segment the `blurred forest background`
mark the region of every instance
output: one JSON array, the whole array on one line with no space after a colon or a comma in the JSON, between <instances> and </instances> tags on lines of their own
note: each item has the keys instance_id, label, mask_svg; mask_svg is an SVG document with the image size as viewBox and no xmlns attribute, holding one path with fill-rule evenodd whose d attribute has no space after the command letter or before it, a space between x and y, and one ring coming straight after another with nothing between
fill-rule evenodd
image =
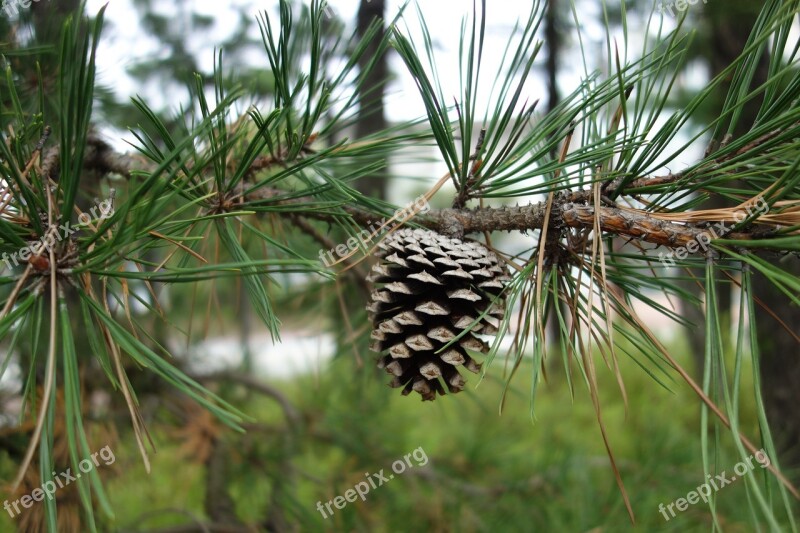
<instances>
[{"instance_id":1,"label":"blurred forest background","mask_svg":"<svg viewBox=\"0 0 800 533\"><path fill-rule=\"evenodd\" d=\"M87 391L97 404L113 406L95 414L102 428L95 441L110 444L117 458L113 465L99 467L116 519L97 516L100 530L161 532L196 531L625 531L632 527L605 450L588 390L568 387L560 360L548 364L532 420L529 378L514 380L499 414L507 370L502 360L494 361L482 382L473 376L463 394L426 404L391 391L366 348L365 294L345 278L326 280L297 274L268 287L281 321L281 342L275 342L246 301L243 284L231 279L211 280L197 292L178 284L165 295L171 323L179 331L198 333L207 340L189 344L157 319L149 319L153 334L181 356L176 363L253 418L242 433L233 432L210 413L145 372L131 375L156 449L147 475L130 430L125 405ZM269 101L275 84L265 63L255 15L261 10L278 13L272 2L217 2L112 0L99 48L95 115L96 135L116 151L130 151L128 127L145 122L130 97L138 95L156 109L167 128L181 129L185 110L197 99L195 73L213 90L214 49L223 49L226 74L245 84L247 104ZM707 531L714 524L708 505L697 504L667 522L658 510L703 483L698 400L682 381L659 387L631 358L620 359L629 401L627 414L613 372L599 373L606 429L639 526L646 531ZM625 15L616 2L583 1L551 0L542 34L546 53L533 65L543 107L554 109L579 74L574 14L578 13L585 31L602 43L604 30L641 32L653 9L652 0L627 1ZM740 54L762 2L747 0L710 0L689 6L685 24L698 31L671 105L679 107ZM797 342L772 322L759 331L763 352L772 354L760 376L770 419L784 455L782 465L789 478L800 479L798 388L800 377ZM13 46L42 47L41 72L45 78L56 69L60 22L79 6L77 0L35 2L12 17L0 11L0 39L6 61L36 80L34 65L16 60ZM361 138L425 114L400 59L390 52L376 69L363 112L339 135ZM362 192L402 206L425 191L447 170L430 146L375 171L386 179L364 180ZM0 382L0 479L12 479L24 440L11 430L19 417L18 390L23 371L12 362ZM685 368L702 373L703 314L688 305L679 312L699 327L684 329L655 313L650 324ZM398 2L331 2L326 12L329 36L363 34L375 17L395 17ZM430 461L414 467L325 519L317 508L365 479L420 447ZM471 11L471 2L443 2L437 9L422 1L437 49L457 62L459 21ZM751 531L745 483L734 483L718 493L716 513L724 531ZM487 34L502 41L515 17L525 17L531 6L489 1ZM759 298L796 331L800 331L800 311L776 290L764 285ZM756 405L743 405L740 414L745 435L758 433ZM286 234L291 246L312 257L319 246L300 234ZM79 498L59 495L59 514L80 513ZM710 105L694 113L698 126L712 119L719 110ZM0 531L13 531L27 515L14 520L0 511ZM731 466L738 461L735 448L722 446ZM666 26L678 23L669 13L655 14ZM531 361L522 361L519 376L531 376ZM101 4L89 1L86 14L94 16ZM336 244L347 238L333 229L329 238ZM500 239L513 249L513 235ZM684 165L702 154L686 154ZM794 525L779 517L787 531ZM732 311L724 320L738 320Z\"/></svg>"}]
</instances>

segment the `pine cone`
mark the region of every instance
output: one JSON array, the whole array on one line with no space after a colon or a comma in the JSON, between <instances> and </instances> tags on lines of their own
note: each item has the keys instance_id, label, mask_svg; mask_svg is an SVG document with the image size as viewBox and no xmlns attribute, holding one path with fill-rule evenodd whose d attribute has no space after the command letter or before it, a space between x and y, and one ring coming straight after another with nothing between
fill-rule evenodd
<instances>
[{"instance_id":1,"label":"pine cone","mask_svg":"<svg viewBox=\"0 0 800 533\"><path fill-rule=\"evenodd\" d=\"M402 394L407 395L413 390L421 394L423 401L436 399L436 393L445 394L440 377L451 393L462 391L466 382L457 369L462 365L474 373L478 373L481 365L475 362L468 352L487 353L488 345L473 334L494 335L504 315L504 302L499 299L492 304L502 291L508 278L496 255L480 243L449 238L429 230L403 228L394 232L378 244L376 255L381 261L372 268L367 280L379 286L371 293L371 301L367 308L373 324L371 349L382 354L377 365L394 376L389 386L395 388L404 387ZM435 353L466 330L462 336L441 353ZM483 318L477 320L490 305L489 310Z\"/></svg>"}]
</instances>

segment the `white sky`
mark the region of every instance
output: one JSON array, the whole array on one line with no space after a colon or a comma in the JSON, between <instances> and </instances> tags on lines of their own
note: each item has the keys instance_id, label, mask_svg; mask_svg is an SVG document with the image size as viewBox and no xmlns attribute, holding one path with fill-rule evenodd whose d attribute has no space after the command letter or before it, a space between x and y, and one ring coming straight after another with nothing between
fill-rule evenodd
<instances>
[{"instance_id":1,"label":"white sky","mask_svg":"<svg viewBox=\"0 0 800 533\"><path fill-rule=\"evenodd\" d=\"M107 7L107 23L98 57L98 78L100 82L114 87L118 94L132 96L136 90L142 91L125 72L126 67L160 54L159 42L146 34L138 24L138 13L129 0L112 0ZM420 5L436 43L442 80L450 80L451 86L444 86L445 94L458 93L458 49L461 19L472 11L472 0L451 0L445 1L421 0ZM265 3L248 0L231 0L222 2L196 1L191 8L198 13L215 17L212 33L186 31L191 36L188 45L198 59L202 68L210 71L213 67L213 51L215 46L225 40L237 25L238 9L243 8L253 20L265 7ZM511 29L517 20L526 18L530 10L530 2L507 2L499 10L491 4L488 11L485 72L493 75ZM424 108L412 79L404 73L404 66L396 55L390 60L393 73L400 75L391 87L387 108L388 119L395 121L404 120L424 115ZM184 29L190 28L191 21L172 2L154 3L157 13L175 18L175 24ZM349 24L354 24L359 0L335 0L330 2L331 8ZM147 87L144 92L149 102L159 103L160 99L170 99L157 87ZM389 0L387 15L391 17L398 11L401 1ZM89 0L88 12L96 12L104 4L103 0ZM412 5L406 11L409 20L414 21L416 16ZM256 65L261 60L267 69L266 55L252 59ZM267 8L271 14L276 13L275 2L269 2ZM544 95L544 85L539 84L537 93ZM418 37L419 33L412 30L411 37ZM411 25L409 29L416 30L416 25Z\"/></svg>"},{"instance_id":2,"label":"white sky","mask_svg":"<svg viewBox=\"0 0 800 533\"><path fill-rule=\"evenodd\" d=\"M154 80L143 88L126 73L126 68L164 53L158 42L139 26L139 14L130 0L111 0L108 5L103 39L98 54L98 82L113 88L122 98L134 96L137 91L156 109L164 107L175 109L188 103L188 93L172 87L163 87ZM176 29L189 36L188 47L194 54L202 68L208 72L213 69L214 49L238 27L237 19L240 8L253 19L265 8L272 16L277 14L277 1L260 2L253 0L204 1L195 1L184 11L174 2L156 2L153 7L160 14L173 18ZM436 47L436 61L445 96L454 97L459 93L458 66L458 50L462 19L472 11L473 0L419 0L420 9L424 14ZM502 54L515 22L527 20L533 1L489 1L488 5L486 38L481 77L487 91L496 76ZM386 110L389 121L403 121L424 116L425 110L414 83L397 54L391 54L390 66L395 79L389 86ZM581 20L581 34L591 69L605 64L606 45L599 0L577 0L577 13ZM577 32L573 30L561 36L565 40L558 82L563 95L572 92L583 77L583 67L578 48ZM522 101L548 100L542 67L545 56L543 51L536 62L536 70L524 87ZM354 26L359 0L331 0L329 5L350 27ZM629 60L636 59L641 40L641 26L634 17L629 17ZM401 22L401 28L414 42L421 42L414 5L409 5L406 11L407 28ZM190 16L192 12L211 16L215 22L210 30L192 30ZM251 65L268 67L265 53L260 49L245 59ZM686 165L695 161L698 154L687 151L673 165ZM401 4L401 0L388 0L387 18L394 17ZM119 149L130 149L116 133L108 140ZM105 0L88 0L89 13L98 11ZM626 58L621 31L611 37L621 47L621 57ZM663 19L667 26L675 24L668 16ZM481 105L489 104L488 98L478 98ZM258 38L256 25L251 28L254 38ZM695 83L704 84L701 72ZM126 134L124 138L132 142L132 135Z\"/></svg>"}]
</instances>

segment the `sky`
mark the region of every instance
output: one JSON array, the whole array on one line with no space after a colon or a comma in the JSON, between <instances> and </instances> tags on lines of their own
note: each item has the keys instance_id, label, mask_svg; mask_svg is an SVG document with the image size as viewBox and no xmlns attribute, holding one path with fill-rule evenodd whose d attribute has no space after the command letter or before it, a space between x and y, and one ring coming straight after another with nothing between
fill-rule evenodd
<instances>
[{"instance_id":1,"label":"sky","mask_svg":"<svg viewBox=\"0 0 800 533\"><path fill-rule=\"evenodd\" d=\"M126 73L127 68L165 53L158 42L139 26L139 13L130 0L110 0L106 13L106 24L98 54L98 82L114 89L121 100L140 94L155 109L166 108L176 110L189 104L189 93L181 88L164 88L155 79L143 87ZM214 49L236 30L240 10L254 19L265 9L272 16L277 15L277 1L259 2L251 0L196 1L189 10L182 10L175 2L157 2L152 5L157 13L173 19L178 31L189 36L188 47L206 72L213 71ZM420 0L408 6L399 27L413 42L422 43L422 36L416 10L422 13L434 42L436 64L444 95L452 102L459 93L459 44L464 18L472 13L473 0ZM576 12L580 19L580 42L575 30L563 34L564 46L558 81L562 94L572 92L580 83L585 74L579 43L588 51L586 59L590 71L605 64L606 32L599 22L602 18L600 1L578 0ZM478 113L493 103L488 96L492 83L497 79L504 51L516 24L527 21L534 2L510 2L488 1L486 35L481 69ZM425 116L425 109L414 82L398 54L392 53L389 58L393 80L387 88L386 113L391 123L411 120ZM536 61L534 74L526 82L519 107L539 99L544 103L548 99L544 71L545 54L543 50ZM359 0L331 0L325 13L337 16L354 27ZM117 150L128 151L134 139L129 132L111 130L104 131L108 140ZM192 30L191 11L211 17L215 22L210 30ZM268 68L266 53L259 49L245 59L251 66ZM387 0L387 18L393 18L403 4L400 0ZM629 20L631 48L639 46L635 36L636 20ZM90 13L100 10L105 0L88 0L87 8ZM625 58L624 39L620 30L612 36ZM430 177L443 175L447 168L443 162L433 168ZM254 24L252 38L260 39Z\"/></svg>"},{"instance_id":2,"label":"sky","mask_svg":"<svg viewBox=\"0 0 800 533\"><path fill-rule=\"evenodd\" d=\"M189 93L181 88L165 88L153 80L143 87L126 73L127 68L165 53L158 42L139 26L139 14L131 0L110 0L106 13L106 24L98 54L98 82L114 89L122 99L141 94L153 108L177 109L189 102ZM241 10L254 19L265 9L272 16L277 15L277 2L247 0L205 1L192 2L190 10L183 10L174 2L157 2L152 5L157 13L173 19L178 30L189 37L188 46L205 72L213 71L214 49L238 28L237 17ZM408 6L401 30L415 42L421 42L421 33L415 11L418 6L425 18L435 45L435 59L445 97L455 97L459 92L459 41L464 17L472 12L473 0L419 0ZM573 29L561 35L565 43L559 74L559 84L562 94L572 92L586 74L578 45L583 43L589 70L605 67L606 29L598 22L602 19L601 2L594 0L576 0L576 13L580 20L580 35ZM479 105L491 105L488 92L497 76L503 54L515 24L526 21L534 1L487 1L487 27L481 79L483 84ZM425 116L425 109L414 82L397 53L389 55L393 79L388 88L386 103L387 118L394 123ZM536 73L528 78L521 102L548 101L544 72L545 55L543 51L535 63ZM330 0L326 13L340 17L353 28L359 0ZM641 42L641 21L630 15L628 23L629 59L635 59ZM107 136L109 141L117 150L128 151L133 137L129 132L112 131ZM193 31L190 15L192 11L213 18L214 24L210 30ZM266 55L260 48L245 59L251 65L268 67ZM625 39L620 28L610 36L619 49L625 59ZM401 0L388 0L387 17L392 18L402 5ZM89 0L86 7L91 14L100 9L106 0ZM675 21L667 15L659 17L666 28L674 25ZM685 160L677 164L690 164L697 154L687 150ZM702 86L704 75L686 80L690 86L694 80ZM251 29L256 40L258 28L254 25Z\"/></svg>"},{"instance_id":3,"label":"sky","mask_svg":"<svg viewBox=\"0 0 800 533\"><path fill-rule=\"evenodd\" d=\"M176 110L189 104L189 93L178 88L161 86L156 79L143 87L126 73L126 68L164 54L159 40L152 37L139 24L140 14L131 0L110 0L106 13L106 23L98 53L98 82L113 88L122 100L139 94L155 109L166 108ZM173 20L177 31L189 39L187 45L205 72L213 71L215 49L239 27L237 18L242 11L254 19L265 10L272 17L277 17L277 1L260 2L251 0L206 1L191 2L189 9L182 9L176 2L154 2L153 7L157 13ZM421 11L434 43L435 63L449 105L459 93L459 47L463 20L473 11L473 0L419 0L407 7L399 28L412 42L422 43L422 35L416 10ZM580 33L574 27L574 21L568 20L569 31L562 32L563 46L558 80L562 95L574 91L589 70L606 70L606 30L602 24L602 3L597 0L575 0ZM488 94L501 66L501 60L516 24L527 22L534 1L487 1L486 34L480 80L483 85L478 100L478 113L493 103ZM425 109L414 81L397 53L389 54L392 79L387 91L386 114L391 122L402 122L425 116ZM443 160L433 148L426 154L435 160L426 166L404 160L402 169L395 157L390 164L395 175L419 176L419 188L438 180L448 170ZM627 40L621 29L612 29L611 42L618 46L622 61L638 59L644 21L629 12ZM543 50L536 60L533 74L524 85L519 108L538 99L544 104L548 99L544 71L545 54ZM325 13L340 18L354 28L359 0L331 0ZM406 181L392 180L388 198L399 205L420 193L417 186ZM119 151L129 151L134 138L128 131L103 130L107 140ZM682 151L669 170L675 170L692 164L700 155L703 148L701 141L696 147ZM260 47L244 58L252 66L268 68L266 54ZM198 30L192 28L191 12L210 17L214 21L210 29ZM401 0L387 0L387 18L393 18L402 5ZM704 84L704 73L698 72L681 82L687 86ZM88 13L98 11L106 0L88 0ZM666 15L656 17L668 29L675 24L674 19ZM253 39L260 41L257 25L252 25ZM678 135L673 143L678 146L687 139ZM579 52L581 43L586 51L585 57ZM440 193L445 196L450 192L446 188ZM227 67L236 69L232 61Z\"/></svg>"},{"instance_id":4,"label":"sky","mask_svg":"<svg viewBox=\"0 0 800 533\"><path fill-rule=\"evenodd\" d=\"M120 96L129 97L142 90L126 72L126 67L160 54L159 42L147 35L138 24L138 13L129 0L110 0L106 14L108 24L98 56L98 72L100 82L113 86ZM446 94L458 94L458 49L462 18L472 11L472 0L450 0L446 2L422 0L418 4L436 44L437 62ZM204 70L210 71L213 67L214 47L228 37L231 29L235 28L239 9L243 8L254 19L266 6L269 13L276 14L275 2L268 3L245 0L232 0L225 2L198 1L192 6L196 12L214 17L215 22L211 32L185 32L193 36L188 43ZM487 15L487 34L483 67L487 79L493 80L509 36L516 22L527 18L531 8L530 2L490 2ZM409 120L424 115L424 108L412 79L405 72L405 68L397 55L392 55L390 59L392 71L397 77L390 87L387 103L387 117L393 121ZM358 0L336 0L329 3L328 13L334 13L350 24L354 23L358 5ZM191 22L173 3L163 2L154 4L157 13L175 18L175 24L190 29ZM421 37L413 7L407 9L409 24L403 26L414 40ZM530 100L542 97L547 93L541 77L534 77L530 90ZM158 103L170 98L156 87L146 87L144 92L149 100ZM603 33L599 27L589 31L590 45L602 43ZM387 14L392 17L398 11L401 1L389 0ZM96 12L103 4L103 0L89 0L88 12ZM266 56L252 58L255 65L261 60L266 67ZM569 69L565 69L563 82L569 84ZM587 17L596 18L597 13L588 12Z\"/></svg>"}]
</instances>

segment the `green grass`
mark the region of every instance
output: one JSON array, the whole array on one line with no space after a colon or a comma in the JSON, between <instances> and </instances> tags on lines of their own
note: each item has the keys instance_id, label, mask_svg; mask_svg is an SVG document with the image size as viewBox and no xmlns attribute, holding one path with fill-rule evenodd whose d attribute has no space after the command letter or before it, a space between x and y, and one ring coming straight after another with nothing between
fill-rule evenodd
<instances>
[{"instance_id":1,"label":"green grass","mask_svg":"<svg viewBox=\"0 0 800 533\"><path fill-rule=\"evenodd\" d=\"M385 387L388 377L369 368L357 369L352 356L342 356L319 376L308 376L278 385L300 412L304 421L295 433L287 430L278 404L267 398L233 392L235 403L257 419L259 426L243 436L224 429L229 455L228 487L240 518L254 523L279 508L287 522L304 531L633 531L604 448L587 390L578 387L572 401L559 361L554 361L537 399L535 420L531 420L528 394L530 367L522 366L501 415L497 413L503 384L502 360L497 360L482 383L470 374L467 391L426 404ZM657 507L684 496L704 481L700 450L698 402L680 383L670 392L657 385L628 359L620 356L629 399L627 414L612 374L602 366L599 372L604 422L641 531L709 531L712 523L708 505L700 502L666 522ZM116 451L115 477L106 484L117 518L116 527L146 529L190 522L189 515L203 519L205 471L201 464L188 461L160 423L151 423L159 449L152 459L153 473L146 475L130 436L123 435ZM365 496L323 520L315 503L326 503L382 469L388 478L392 462L418 449L409 460L417 465L423 454L429 459L425 466L413 466ZM744 482L738 481L716 492L719 521L725 531L752 531ZM720 468L731 472L738 459L723 437ZM743 424L754 438L752 410L743 412ZM6 516L0 518L0 530L6 531L11 525ZM764 476L766 471L758 467L749 475Z\"/></svg>"}]
</instances>

